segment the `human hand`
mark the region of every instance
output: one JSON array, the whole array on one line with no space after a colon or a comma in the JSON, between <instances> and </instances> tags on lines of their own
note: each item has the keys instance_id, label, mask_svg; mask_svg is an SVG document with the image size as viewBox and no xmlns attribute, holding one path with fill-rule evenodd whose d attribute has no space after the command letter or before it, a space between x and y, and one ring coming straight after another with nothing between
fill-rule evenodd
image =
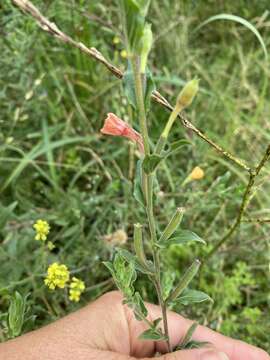
<instances>
[{"instance_id":1,"label":"human hand","mask_svg":"<svg viewBox=\"0 0 270 360\"><path fill-rule=\"evenodd\" d=\"M126 305L122 305L122 295L118 292L111 292L103 296L96 301L76 312L50 325L0 345L0 359L11 360L75 360L117 360L132 360L138 358L152 358L156 352L164 353L166 344L139 340L138 336L146 329L145 323L136 321L132 312ZM179 351L161 356L159 360L270 360L270 356L264 351L242 342L225 337L203 326L199 326L194 335L194 339L211 343L213 345L200 349ZM177 346L192 323L193 322L169 311L168 316L170 337L173 346ZM149 317L153 319L161 316L159 306L148 304Z\"/></svg>"}]
</instances>

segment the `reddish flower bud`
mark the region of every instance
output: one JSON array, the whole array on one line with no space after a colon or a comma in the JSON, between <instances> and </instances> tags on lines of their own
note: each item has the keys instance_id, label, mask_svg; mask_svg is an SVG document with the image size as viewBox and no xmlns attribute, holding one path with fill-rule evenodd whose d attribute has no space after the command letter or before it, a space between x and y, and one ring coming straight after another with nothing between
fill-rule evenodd
<instances>
[{"instance_id":1,"label":"reddish flower bud","mask_svg":"<svg viewBox=\"0 0 270 360\"><path fill-rule=\"evenodd\" d=\"M125 137L138 144L139 149L143 154L144 152L144 148L143 143L142 136L136 131L128 124L124 121L119 118L114 114L112 113L108 113L107 117L104 124L103 128L100 130L102 134L110 135L115 136L120 136Z\"/></svg>"}]
</instances>

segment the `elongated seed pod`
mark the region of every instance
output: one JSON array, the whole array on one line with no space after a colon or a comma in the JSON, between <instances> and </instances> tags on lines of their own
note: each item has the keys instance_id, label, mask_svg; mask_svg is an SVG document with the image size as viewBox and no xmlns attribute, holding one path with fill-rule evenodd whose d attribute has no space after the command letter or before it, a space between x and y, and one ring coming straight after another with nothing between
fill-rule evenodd
<instances>
[{"instance_id":1,"label":"elongated seed pod","mask_svg":"<svg viewBox=\"0 0 270 360\"><path fill-rule=\"evenodd\" d=\"M177 209L167 226L163 232L159 240L159 242L163 242L167 240L174 232L177 228L181 222L185 209L180 207L181 208L177 208Z\"/></svg>"},{"instance_id":2,"label":"elongated seed pod","mask_svg":"<svg viewBox=\"0 0 270 360\"><path fill-rule=\"evenodd\" d=\"M138 223L136 224L134 224L134 244L135 252L137 256L139 261L144 267L148 268L147 261L144 250L143 246L142 229L142 225Z\"/></svg>"},{"instance_id":3,"label":"elongated seed pod","mask_svg":"<svg viewBox=\"0 0 270 360\"><path fill-rule=\"evenodd\" d=\"M201 263L197 258L187 270L184 274L179 283L173 292L171 293L166 301L168 303L172 302L173 301L180 296L183 291L184 291L195 276L197 273L200 267Z\"/></svg>"}]
</instances>

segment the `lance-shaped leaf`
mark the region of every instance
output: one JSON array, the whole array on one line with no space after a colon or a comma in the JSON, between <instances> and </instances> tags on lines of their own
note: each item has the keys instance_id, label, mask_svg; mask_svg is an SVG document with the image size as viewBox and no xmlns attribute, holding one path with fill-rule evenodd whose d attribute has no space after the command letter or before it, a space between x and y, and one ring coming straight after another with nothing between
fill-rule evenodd
<instances>
[{"instance_id":1,"label":"lance-shaped leaf","mask_svg":"<svg viewBox=\"0 0 270 360\"><path fill-rule=\"evenodd\" d=\"M113 263L109 262L104 262L104 264L110 271L117 286L123 293L125 297L130 298L134 293L134 289L133 285L136 280L137 276L135 269L134 261L128 261L121 255L119 251L115 255Z\"/></svg>"},{"instance_id":2,"label":"lance-shaped leaf","mask_svg":"<svg viewBox=\"0 0 270 360\"><path fill-rule=\"evenodd\" d=\"M213 302L212 298L207 294L201 291L194 290L190 289L185 289L182 294L181 296L176 299L177 304L188 305L194 303L200 303L205 301L209 301Z\"/></svg>"},{"instance_id":3,"label":"lance-shaped leaf","mask_svg":"<svg viewBox=\"0 0 270 360\"><path fill-rule=\"evenodd\" d=\"M169 296L166 302L169 303L173 301L179 297L188 286L193 279L197 273L200 267L201 263L197 258L187 270L184 274L176 288L172 292Z\"/></svg>"},{"instance_id":4,"label":"lance-shaped leaf","mask_svg":"<svg viewBox=\"0 0 270 360\"><path fill-rule=\"evenodd\" d=\"M142 333L139 337L139 339L144 340L161 341L166 341L167 339L167 338L160 330L156 329L154 329L150 328Z\"/></svg>"},{"instance_id":5,"label":"lance-shaped leaf","mask_svg":"<svg viewBox=\"0 0 270 360\"><path fill-rule=\"evenodd\" d=\"M165 241L170 238L180 224L183 216L184 210L184 208L177 208L176 212L175 213L171 219L169 223L161 235L160 239L159 239L158 243L164 244Z\"/></svg>"},{"instance_id":6,"label":"lance-shaped leaf","mask_svg":"<svg viewBox=\"0 0 270 360\"><path fill-rule=\"evenodd\" d=\"M178 230L173 233L170 238L158 242L159 247L164 248L171 245L181 245L194 242L197 242L205 245L206 243L204 240L195 233L191 231L187 230Z\"/></svg>"},{"instance_id":7,"label":"lance-shaped leaf","mask_svg":"<svg viewBox=\"0 0 270 360\"><path fill-rule=\"evenodd\" d=\"M141 42L144 36L145 24L145 18L147 14L150 3L151 0L119 0L122 11L122 16L124 28L125 36L128 43L128 49L134 54L139 54L140 49L142 46Z\"/></svg>"},{"instance_id":8,"label":"lance-shaped leaf","mask_svg":"<svg viewBox=\"0 0 270 360\"><path fill-rule=\"evenodd\" d=\"M123 78L123 82L124 90L126 96L129 104L135 109L136 109L137 105L135 89L135 82L131 64L129 60L127 69L124 74ZM150 107L150 102L152 93L156 88L152 75L152 74L148 68L146 68L145 74L142 75L145 105L147 113Z\"/></svg>"},{"instance_id":9,"label":"lance-shaped leaf","mask_svg":"<svg viewBox=\"0 0 270 360\"><path fill-rule=\"evenodd\" d=\"M128 262L132 262L134 265L135 269L145 274L150 275L154 273L154 270L153 265L151 261L147 261L147 267L143 266L137 259L134 255L127 250L118 248L117 250L122 257Z\"/></svg>"},{"instance_id":10,"label":"lance-shaped leaf","mask_svg":"<svg viewBox=\"0 0 270 360\"><path fill-rule=\"evenodd\" d=\"M198 326L198 324L197 323L193 323L188 330L181 344L181 348L183 348L183 350L192 339L192 337Z\"/></svg>"},{"instance_id":11,"label":"lance-shaped leaf","mask_svg":"<svg viewBox=\"0 0 270 360\"><path fill-rule=\"evenodd\" d=\"M137 162L136 169L136 174L134 182L134 188L133 195L136 200L144 207L146 205L144 205L145 203L144 196L142 188L142 160L138 160Z\"/></svg>"}]
</instances>

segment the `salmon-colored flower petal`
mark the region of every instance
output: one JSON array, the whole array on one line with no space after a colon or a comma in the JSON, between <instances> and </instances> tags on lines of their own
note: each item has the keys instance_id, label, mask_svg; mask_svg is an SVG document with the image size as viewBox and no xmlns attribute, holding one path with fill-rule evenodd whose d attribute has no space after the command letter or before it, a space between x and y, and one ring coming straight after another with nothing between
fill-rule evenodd
<instances>
[{"instance_id":1,"label":"salmon-colored flower petal","mask_svg":"<svg viewBox=\"0 0 270 360\"><path fill-rule=\"evenodd\" d=\"M114 114L113 113L109 113L105 121L103 128L100 130L103 134L115 136L120 136L125 137L138 144L139 149L143 154L144 152L144 148L143 143L142 136L136 131L128 124L124 121L119 118Z\"/></svg>"}]
</instances>

